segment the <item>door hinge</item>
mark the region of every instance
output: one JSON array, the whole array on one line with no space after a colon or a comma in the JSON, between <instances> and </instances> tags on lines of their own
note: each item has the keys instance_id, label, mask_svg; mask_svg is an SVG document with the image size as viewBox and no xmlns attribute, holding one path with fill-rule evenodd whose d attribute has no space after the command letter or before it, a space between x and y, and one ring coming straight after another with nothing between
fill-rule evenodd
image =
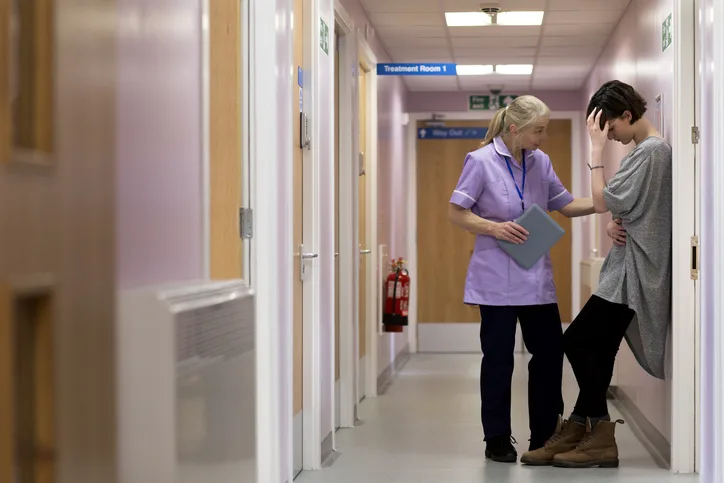
<instances>
[{"instance_id":1,"label":"door hinge","mask_svg":"<svg viewBox=\"0 0 724 483\"><path fill-rule=\"evenodd\" d=\"M699 241L697 236L693 236L691 239L691 280L698 280L700 263L699 256Z\"/></svg>"},{"instance_id":2,"label":"door hinge","mask_svg":"<svg viewBox=\"0 0 724 483\"><path fill-rule=\"evenodd\" d=\"M691 131L692 144L697 144L699 143L700 135L700 131L698 126L692 126Z\"/></svg>"},{"instance_id":3,"label":"door hinge","mask_svg":"<svg viewBox=\"0 0 724 483\"><path fill-rule=\"evenodd\" d=\"M307 150L311 150L311 141L310 128L309 117L303 110L300 114L300 125L299 142L300 140L299 148L302 149L306 148Z\"/></svg>"},{"instance_id":4,"label":"door hinge","mask_svg":"<svg viewBox=\"0 0 724 483\"><path fill-rule=\"evenodd\" d=\"M239 209L239 221L240 237L243 239L249 239L253 238L253 209L249 208L243 208L243 207Z\"/></svg>"}]
</instances>

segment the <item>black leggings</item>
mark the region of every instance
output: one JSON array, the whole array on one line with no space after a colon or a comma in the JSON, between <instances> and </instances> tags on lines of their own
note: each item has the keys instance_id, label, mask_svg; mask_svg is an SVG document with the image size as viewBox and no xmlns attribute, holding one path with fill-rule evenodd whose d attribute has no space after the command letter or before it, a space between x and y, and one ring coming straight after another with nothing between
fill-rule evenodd
<instances>
[{"instance_id":1,"label":"black leggings","mask_svg":"<svg viewBox=\"0 0 724 483\"><path fill-rule=\"evenodd\" d=\"M562 327L557 304L528 306L479 306L482 318L480 336L483 354L480 383L481 397L481 414L486 442L495 437L511 435L511 387L514 368L514 356L517 321L519 320L525 345L532 356L528 366L528 380L529 418L531 434L531 449L538 449L554 433L559 416L563 411L563 401L561 389L564 353Z\"/></svg>"},{"instance_id":2,"label":"black leggings","mask_svg":"<svg viewBox=\"0 0 724 483\"><path fill-rule=\"evenodd\" d=\"M564 342L565 352L570 362L579 386L579 396L572 414L581 417L601 418L608 415L608 411L606 394L612 378L615 358L626 331L636 312L624 305L612 303L593 295L564 334Z\"/></svg>"}]
</instances>

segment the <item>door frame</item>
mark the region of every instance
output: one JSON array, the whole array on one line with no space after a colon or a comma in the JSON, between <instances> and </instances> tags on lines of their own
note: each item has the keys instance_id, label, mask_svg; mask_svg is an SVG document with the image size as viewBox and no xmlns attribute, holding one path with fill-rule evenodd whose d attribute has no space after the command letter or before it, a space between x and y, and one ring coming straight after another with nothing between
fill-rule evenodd
<instances>
[{"instance_id":1,"label":"door frame","mask_svg":"<svg viewBox=\"0 0 724 483\"><path fill-rule=\"evenodd\" d=\"M377 267L378 254L379 248L377 244L378 236L378 181L377 177L378 167L378 142L377 77L377 58L361 32L358 28L357 32L358 42L358 59L366 69L366 136L365 157L366 197L367 239L364 247L372 252L365 258L366 268L366 286L365 290L366 310L366 334L360 335L366 337L365 376L364 386L365 392L364 397L376 397L378 393L377 385L378 373L378 344L379 326L377 313L379 296L377 290L379 284L378 279L382 276ZM359 194L355 192L356 206L359 206ZM359 86L355 75L356 93ZM356 141L357 148L355 152L359 153L359 142Z\"/></svg>"},{"instance_id":2,"label":"door frame","mask_svg":"<svg viewBox=\"0 0 724 483\"><path fill-rule=\"evenodd\" d=\"M408 204L407 245L409 271L414 275L418 273L417 242L417 121L432 119L432 112L409 113L409 121L407 127L409 197ZM582 111L552 111L550 119L558 119L571 120L571 145L572 161L571 166L572 184L570 188L572 193L581 193L583 188L581 184L583 164L575 162L581 156L582 123L583 115ZM590 231L595 230L593 219L575 218L572 221L572 254L571 283L573 292L571 301L573 315L579 311L580 303L580 263L583 259L581 233L587 224ZM411 353L418 353L418 284L412 283L410 291L410 301L408 317L408 341ZM491 121L496 111L453 111L435 113L450 121L457 120L463 121L472 120ZM477 333L472 335L477 339Z\"/></svg>"},{"instance_id":3,"label":"door frame","mask_svg":"<svg viewBox=\"0 0 724 483\"><path fill-rule=\"evenodd\" d=\"M339 201L339 230L340 234L339 249L339 320L340 406L340 428L353 428L356 420L356 407L359 400L357 379L359 358L357 326L357 314L358 267L356 260L358 256L354 247L358 247L355 210L356 204L354 187L357 183L357 172L353 169L355 124L354 104L356 79L354 66L358 63L358 57L352 19L339 0L334 1L335 22L340 34L339 55L339 78L335 80L339 85L339 121L340 129L339 146L335 147L339 154L338 176L340 180ZM343 130L341 126L350 126Z\"/></svg>"},{"instance_id":4,"label":"door frame","mask_svg":"<svg viewBox=\"0 0 724 483\"><path fill-rule=\"evenodd\" d=\"M257 427L267 429L257 432L257 480L267 482L290 481L293 464L292 428L293 329L292 320L294 260L292 250L293 177L288 164L292 156L292 140L293 124L288 108L288 95L292 88L292 78L275 75L279 62L290 61L293 53L291 36L281 42L278 30L264 27L278 22L277 11L291 12L291 0L248 0L246 8L248 24L244 25L248 42L248 91L249 178L251 205L256 210L253 221L254 231L250 249L253 254L250 265L252 287L256 295L257 385Z\"/></svg>"},{"instance_id":5,"label":"door frame","mask_svg":"<svg viewBox=\"0 0 724 483\"><path fill-rule=\"evenodd\" d=\"M696 421L696 379L698 354L696 313L697 309L697 283L691 280L691 240L699 223L696 219L696 172L693 168L696 157L696 147L692 141L691 128L696 125L695 110L696 97L695 92L695 34L695 4L689 0L675 0L674 5L673 20L673 55L674 59L672 132L671 139L673 155L672 171L673 187L672 264L672 318L671 339L672 357L671 380L671 471L675 473L693 473L696 468L697 438Z\"/></svg>"},{"instance_id":6,"label":"door frame","mask_svg":"<svg viewBox=\"0 0 724 483\"><path fill-rule=\"evenodd\" d=\"M327 111L322 111L319 100L324 98L325 93L320 92L320 24L321 14L319 2L315 0L303 0L304 6L303 88L303 111L308 114L309 124L310 149L303 150L303 231L304 251L316 254L317 258L306 261L306 277L303 283L303 404L302 470L321 470L322 446L321 424L322 414L322 373L321 346L322 342L321 323L322 310L320 300L322 259L334 254L321 252L321 209L320 194L324 181L321 166L321 152L324 140L320 129L320 115L327 115ZM292 56L293 78L298 78ZM299 134L293 134L295 140Z\"/></svg>"},{"instance_id":7,"label":"door frame","mask_svg":"<svg viewBox=\"0 0 724 483\"><path fill-rule=\"evenodd\" d=\"M706 260L704 266L711 267L710 271L702 270L702 314L711 318L703 320L702 328L707 340L712 339L709 344L702 344L702 379L701 418L708 423L702 426L700 444L703 451L699 452L701 481L724 481L724 464L720 456L724 448L724 353L724 306L720 296L724 289L724 257L718 247L724 237L724 192L719 188L724 180L724 167L719 161L724 154L724 143L721 138L724 131L724 112L720 109L724 104L724 92L717 87L724 84L724 31L715 27L724 21L724 5L714 0L705 22L711 22L712 44L705 46L710 52L711 85L713 89L711 108L712 125L703 131L712 139L702 138L702 142L708 144L711 161L706 163L710 182L702 185L708 187L700 193L700 199L714 198L710 210L705 203L701 220L710 220L706 227L702 227L705 250L702 255L711 256L711 260Z\"/></svg>"},{"instance_id":8,"label":"door frame","mask_svg":"<svg viewBox=\"0 0 724 483\"><path fill-rule=\"evenodd\" d=\"M704 106L710 110L711 116L706 116L706 121L712 120L710 126L700 123L702 133L699 150L707 155L708 161L700 157L700 186L699 197L701 204L700 220L709 220L701 226L701 261L705 260L701 272L701 341L699 419L708 422L701 426L698 441L700 450L697 454L698 471L702 482L724 481L724 468L720 456L724 448L724 360L722 352L724 345L724 308L720 295L724 289L724 258L717 246L724 237L724 193L718 188L724 180L724 166L716 161L724 155L724 144L721 136L724 131L724 114L720 108L724 103L724 92L715 87L724 84L724 73L721 68L724 62L724 32L716 28L724 19L724 6L719 2L713 1L711 7L701 19L702 23L710 24L711 44L699 44L708 54L702 68L708 70L707 78L704 83L697 82L696 88L702 93L705 87L712 87L711 97L702 103L702 109L696 112L703 114ZM707 40L702 32L696 32L701 42ZM708 198L711 202L705 203Z\"/></svg>"}]
</instances>

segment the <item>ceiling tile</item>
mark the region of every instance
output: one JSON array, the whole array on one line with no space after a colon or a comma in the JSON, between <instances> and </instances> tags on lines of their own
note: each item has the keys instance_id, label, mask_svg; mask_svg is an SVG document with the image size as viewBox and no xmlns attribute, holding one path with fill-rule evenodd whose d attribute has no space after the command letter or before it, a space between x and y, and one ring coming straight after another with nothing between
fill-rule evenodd
<instances>
[{"instance_id":1,"label":"ceiling tile","mask_svg":"<svg viewBox=\"0 0 724 483\"><path fill-rule=\"evenodd\" d=\"M574 65L558 65L554 66L544 65L536 65L533 74L534 79L539 79L564 78L580 76L587 76L591 69L592 65L579 64Z\"/></svg>"},{"instance_id":2,"label":"ceiling tile","mask_svg":"<svg viewBox=\"0 0 724 483\"><path fill-rule=\"evenodd\" d=\"M456 38L469 37L467 38L476 37L482 38L491 37L536 37L540 35L542 28L538 26L483 26L479 27L448 27L449 32L451 37Z\"/></svg>"},{"instance_id":3,"label":"ceiling tile","mask_svg":"<svg viewBox=\"0 0 724 483\"><path fill-rule=\"evenodd\" d=\"M495 48L537 47L539 40L539 36L532 36L528 37L502 37L474 38L452 38L451 41L454 48L478 48L484 50Z\"/></svg>"},{"instance_id":4,"label":"ceiling tile","mask_svg":"<svg viewBox=\"0 0 724 483\"><path fill-rule=\"evenodd\" d=\"M395 38L404 36L425 37L445 38L446 36L447 27L412 26L382 26L380 27L375 27L376 33L382 38Z\"/></svg>"},{"instance_id":5,"label":"ceiling tile","mask_svg":"<svg viewBox=\"0 0 724 483\"><path fill-rule=\"evenodd\" d=\"M617 23L610 23L588 24L583 23L579 24L566 24L544 25L544 35L557 36L574 36L583 35L608 37L615 27Z\"/></svg>"},{"instance_id":6,"label":"ceiling tile","mask_svg":"<svg viewBox=\"0 0 724 483\"><path fill-rule=\"evenodd\" d=\"M385 44L391 49L407 49L411 48L420 49L426 48L433 49L448 49L448 42L446 38L424 37L404 36L406 37L385 37ZM478 39L478 45L480 45L480 41Z\"/></svg>"},{"instance_id":7,"label":"ceiling tile","mask_svg":"<svg viewBox=\"0 0 724 483\"><path fill-rule=\"evenodd\" d=\"M603 47L605 44L607 39L603 36L583 35L559 36L554 36L544 35L541 40L541 47L572 47L577 46L584 47L582 46Z\"/></svg>"},{"instance_id":8,"label":"ceiling tile","mask_svg":"<svg viewBox=\"0 0 724 483\"><path fill-rule=\"evenodd\" d=\"M534 56L522 57L510 57L500 56L494 53L490 54L482 54L478 56L464 57L456 56L455 59L457 64L465 65L474 64L534 64L535 59Z\"/></svg>"},{"instance_id":9,"label":"ceiling tile","mask_svg":"<svg viewBox=\"0 0 724 483\"><path fill-rule=\"evenodd\" d=\"M389 54L394 57L410 58L410 62L423 62L428 61L429 58L434 57L445 57L450 56L449 50L445 48L437 49L416 48L412 47L402 48L393 48L387 48Z\"/></svg>"},{"instance_id":10,"label":"ceiling tile","mask_svg":"<svg viewBox=\"0 0 724 483\"><path fill-rule=\"evenodd\" d=\"M589 56L583 57L560 57L562 56L551 57L539 55L536 62L536 67L541 66L554 66L552 67L561 66L579 65L592 67L596 59Z\"/></svg>"},{"instance_id":11,"label":"ceiling tile","mask_svg":"<svg viewBox=\"0 0 724 483\"><path fill-rule=\"evenodd\" d=\"M559 10L576 10L591 11L614 10L623 11L629 4L631 0L549 0L548 10L554 11Z\"/></svg>"},{"instance_id":12,"label":"ceiling tile","mask_svg":"<svg viewBox=\"0 0 724 483\"><path fill-rule=\"evenodd\" d=\"M589 56L594 58L597 58L601 51L601 47L587 47L541 47L539 54L552 57L555 56L562 56L569 57L573 56L582 57Z\"/></svg>"},{"instance_id":13,"label":"ceiling tile","mask_svg":"<svg viewBox=\"0 0 724 483\"><path fill-rule=\"evenodd\" d=\"M369 15L370 20L375 27L391 27L395 28L399 26L446 26L445 18L443 14L439 13L375 13Z\"/></svg>"},{"instance_id":14,"label":"ceiling tile","mask_svg":"<svg viewBox=\"0 0 724 483\"><path fill-rule=\"evenodd\" d=\"M438 0L393 1L387 0L361 0L361 3L368 14L381 13L407 13L411 12L426 13L440 12L440 6Z\"/></svg>"},{"instance_id":15,"label":"ceiling tile","mask_svg":"<svg viewBox=\"0 0 724 483\"><path fill-rule=\"evenodd\" d=\"M612 23L617 23L623 12L615 10L613 11L595 11L573 10L567 11L550 11L545 14L544 21L545 25L560 24L589 24Z\"/></svg>"},{"instance_id":16,"label":"ceiling tile","mask_svg":"<svg viewBox=\"0 0 724 483\"><path fill-rule=\"evenodd\" d=\"M456 57L472 57L487 58L494 57L498 58L513 57L530 57L535 56L536 48L532 47L530 48L521 48L509 49L499 48L495 49L477 48L454 48L453 51Z\"/></svg>"}]
</instances>

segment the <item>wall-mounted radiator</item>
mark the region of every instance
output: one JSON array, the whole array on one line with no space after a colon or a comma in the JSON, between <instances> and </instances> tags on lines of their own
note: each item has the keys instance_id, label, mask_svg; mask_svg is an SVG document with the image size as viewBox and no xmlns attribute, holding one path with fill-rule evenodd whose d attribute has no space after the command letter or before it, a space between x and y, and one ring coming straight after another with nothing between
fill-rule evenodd
<instances>
[{"instance_id":1,"label":"wall-mounted radiator","mask_svg":"<svg viewBox=\"0 0 724 483\"><path fill-rule=\"evenodd\" d=\"M256 395L255 300L253 292L240 281L206 282L180 287L146 290L120 294L119 299L118 368L119 378L118 395L120 471L121 483L240 483L256 482Z\"/></svg>"}]
</instances>

